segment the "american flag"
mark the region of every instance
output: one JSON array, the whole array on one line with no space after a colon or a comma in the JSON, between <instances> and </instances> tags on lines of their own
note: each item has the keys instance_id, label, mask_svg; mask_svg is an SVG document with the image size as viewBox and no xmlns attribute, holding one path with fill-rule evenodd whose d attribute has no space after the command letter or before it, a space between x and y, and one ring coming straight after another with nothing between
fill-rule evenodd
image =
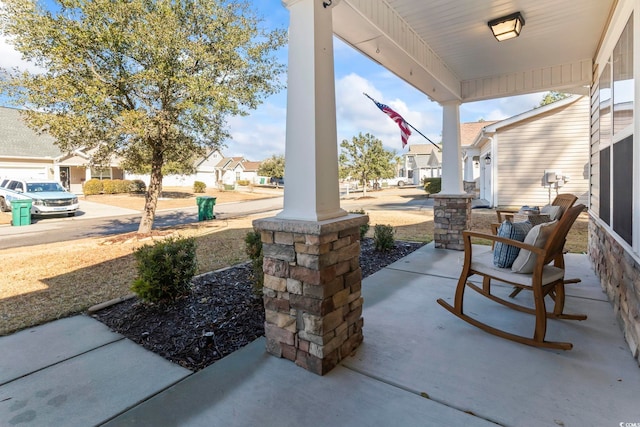
<instances>
[{"instance_id":1,"label":"american flag","mask_svg":"<svg viewBox=\"0 0 640 427\"><path fill-rule=\"evenodd\" d=\"M402 147L403 148L406 146L408 139L411 134L411 131L407 122L403 118L400 114L387 105L378 102L365 93L365 96L372 100L377 107L383 112L389 116L392 120L398 124L401 133Z\"/></svg>"}]
</instances>

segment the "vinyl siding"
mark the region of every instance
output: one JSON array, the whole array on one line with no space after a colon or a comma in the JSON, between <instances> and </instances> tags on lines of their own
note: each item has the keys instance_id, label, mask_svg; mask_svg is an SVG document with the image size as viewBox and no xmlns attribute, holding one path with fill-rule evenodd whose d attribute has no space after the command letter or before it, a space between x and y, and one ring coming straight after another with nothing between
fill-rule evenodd
<instances>
[{"instance_id":1,"label":"vinyl siding","mask_svg":"<svg viewBox=\"0 0 640 427\"><path fill-rule=\"evenodd\" d=\"M556 191L552 188L550 196L548 188L541 186L544 170L557 170L570 177L569 182L559 189L558 193L571 193L579 197L578 202L587 204L589 185L590 113L590 99L585 96L570 104L498 130L498 206L545 205L556 196Z\"/></svg>"}]
</instances>

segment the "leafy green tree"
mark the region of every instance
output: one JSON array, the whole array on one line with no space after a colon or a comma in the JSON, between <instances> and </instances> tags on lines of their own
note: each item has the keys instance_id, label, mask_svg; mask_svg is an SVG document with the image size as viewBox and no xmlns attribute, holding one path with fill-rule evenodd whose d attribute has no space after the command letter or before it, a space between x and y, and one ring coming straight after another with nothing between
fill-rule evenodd
<instances>
[{"instance_id":1,"label":"leafy green tree","mask_svg":"<svg viewBox=\"0 0 640 427\"><path fill-rule=\"evenodd\" d=\"M108 159L118 158L125 169L134 172L151 172L139 233L149 232L153 225L158 197L162 188L163 168L174 171L188 170L193 159L220 145L229 135L225 127L228 116L243 115L257 107L265 97L282 89L281 78L284 68L274 54L287 41L284 29L268 31L260 27L261 20L245 0L126 0L54 0L47 11L35 0L3 0L4 7L0 11L0 30L23 56L43 69L40 75L11 71L0 87L15 105L26 105L25 118L30 127L50 133L65 152L81 147L92 150L94 166L105 165Z\"/></svg>"},{"instance_id":2,"label":"leafy green tree","mask_svg":"<svg viewBox=\"0 0 640 427\"><path fill-rule=\"evenodd\" d=\"M551 91L546 93L538 106L539 107L541 107L552 103L566 98L570 95L568 94L555 91Z\"/></svg>"},{"instance_id":3,"label":"leafy green tree","mask_svg":"<svg viewBox=\"0 0 640 427\"><path fill-rule=\"evenodd\" d=\"M351 141L343 140L340 145L342 149L339 159L339 168L341 177L351 176L356 177L363 183L363 196L366 196L366 184L370 179L390 178L395 175L395 170L394 163L396 160L396 152L384 149L382 141L368 133L364 134L360 133L357 137L353 137Z\"/></svg>"},{"instance_id":4,"label":"leafy green tree","mask_svg":"<svg viewBox=\"0 0 640 427\"><path fill-rule=\"evenodd\" d=\"M282 178L284 177L285 163L285 159L284 155L274 155L269 158L261 162L258 171L258 175L262 176L271 177Z\"/></svg>"}]
</instances>

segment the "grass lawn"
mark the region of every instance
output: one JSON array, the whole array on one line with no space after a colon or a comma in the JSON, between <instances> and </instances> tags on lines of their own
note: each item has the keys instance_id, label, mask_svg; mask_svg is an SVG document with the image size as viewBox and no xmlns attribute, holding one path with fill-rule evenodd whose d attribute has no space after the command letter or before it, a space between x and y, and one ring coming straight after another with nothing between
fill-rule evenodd
<instances>
[{"instance_id":1,"label":"grass lawn","mask_svg":"<svg viewBox=\"0 0 640 427\"><path fill-rule=\"evenodd\" d=\"M130 294L130 286L136 274L133 250L167 234L187 236L193 236L197 239L198 274L233 265L248 259L244 251L244 237L252 228L252 221L265 215L255 215L250 217L202 222L164 230L158 230L158 236L139 239L131 234L43 245L1 250L0 276L4 278L0 290L0 335L5 335L18 330L83 311L93 305ZM372 236L374 224L390 224L396 229L396 240L430 242L433 237L433 211L371 210L369 214L371 227L368 235ZM573 252L585 252L587 239L587 216L584 212L577 220L569 234L566 248ZM471 228L477 231L489 232L491 223L497 219L494 210L473 210ZM131 196L91 196L101 198L99 203L111 203L126 207L131 206ZM193 206L195 195L177 198L187 206ZM240 197L232 192L222 192L219 200L227 197ZM259 198L265 194L254 193Z\"/></svg>"}]
</instances>

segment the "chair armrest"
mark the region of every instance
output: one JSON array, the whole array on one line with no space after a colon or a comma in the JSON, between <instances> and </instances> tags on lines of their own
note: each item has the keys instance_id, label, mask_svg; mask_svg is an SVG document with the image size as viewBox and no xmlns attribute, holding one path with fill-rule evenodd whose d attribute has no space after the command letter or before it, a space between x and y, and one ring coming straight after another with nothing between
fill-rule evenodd
<instances>
[{"instance_id":1,"label":"chair armrest","mask_svg":"<svg viewBox=\"0 0 640 427\"><path fill-rule=\"evenodd\" d=\"M544 255L545 253L544 248L540 248L520 241L498 236L496 235L485 233L471 231L463 231L463 237L465 244L465 250L466 252L467 241L470 247L471 245L470 239L473 237L492 241L493 242L501 242L505 244L528 250L538 255Z\"/></svg>"},{"instance_id":2,"label":"chair armrest","mask_svg":"<svg viewBox=\"0 0 640 427\"><path fill-rule=\"evenodd\" d=\"M499 227L501 226L501 223L491 223L490 225L491 231L493 235L497 235Z\"/></svg>"},{"instance_id":3,"label":"chair armrest","mask_svg":"<svg viewBox=\"0 0 640 427\"><path fill-rule=\"evenodd\" d=\"M501 223L491 223L490 225L491 231L493 235L497 235L498 234L498 230L501 225ZM491 247L493 251L495 245L495 241L492 241Z\"/></svg>"},{"instance_id":4,"label":"chair armrest","mask_svg":"<svg viewBox=\"0 0 640 427\"><path fill-rule=\"evenodd\" d=\"M496 210L497 218L499 223L502 223L505 219L510 220L513 218L513 214L517 213L518 211L519 210L514 210L502 209L500 210ZM504 219L503 217L504 214Z\"/></svg>"}]
</instances>

